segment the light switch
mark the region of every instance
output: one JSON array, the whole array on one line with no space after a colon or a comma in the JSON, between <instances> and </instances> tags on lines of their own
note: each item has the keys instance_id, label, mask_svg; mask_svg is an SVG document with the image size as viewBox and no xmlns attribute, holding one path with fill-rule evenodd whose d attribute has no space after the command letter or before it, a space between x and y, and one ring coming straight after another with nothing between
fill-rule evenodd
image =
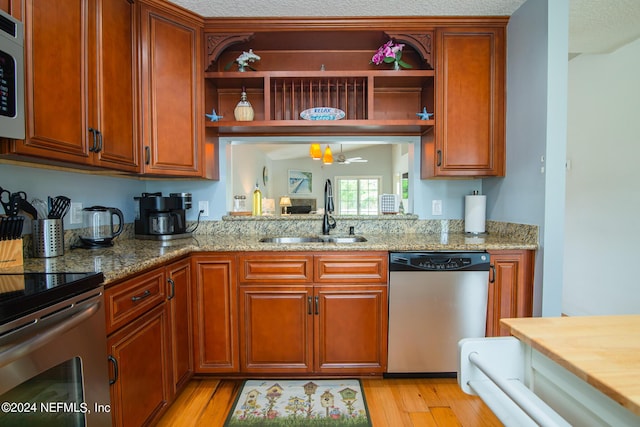
<instances>
[{"instance_id":1,"label":"light switch","mask_svg":"<svg viewBox=\"0 0 640 427\"><path fill-rule=\"evenodd\" d=\"M83 206L81 202L71 202L70 209L70 224L80 224L83 222L82 213Z\"/></svg>"},{"instance_id":2,"label":"light switch","mask_svg":"<svg viewBox=\"0 0 640 427\"><path fill-rule=\"evenodd\" d=\"M432 215L442 215L442 200L432 200Z\"/></svg>"}]
</instances>

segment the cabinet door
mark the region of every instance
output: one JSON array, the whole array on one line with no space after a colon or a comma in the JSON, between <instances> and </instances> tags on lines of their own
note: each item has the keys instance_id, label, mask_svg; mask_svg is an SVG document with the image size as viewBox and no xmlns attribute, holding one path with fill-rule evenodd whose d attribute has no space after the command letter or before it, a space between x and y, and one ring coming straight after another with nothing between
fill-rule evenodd
<instances>
[{"instance_id":1,"label":"cabinet door","mask_svg":"<svg viewBox=\"0 0 640 427\"><path fill-rule=\"evenodd\" d=\"M349 374L381 374L386 370L387 348L387 286L349 286L341 285L339 286L316 286L314 292L314 308L315 320L314 337L316 352L315 372L340 374L347 370Z\"/></svg>"},{"instance_id":2,"label":"cabinet door","mask_svg":"<svg viewBox=\"0 0 640 427\"><path fill-rule=\"evenodd\" d=\"M89 162L90 136L86 104L88 97L90 63L93 59L93 52L87 50L90 16L89 5L86 0L25 0L25 57L26 79L25 106L27 119L25 140L12 142L12 152L50 159L84 163Z\"/></svg>"},{"instance_id":3,"label":"cabinet door","mask_svg":"<svg viewBox=\"0 0 640 427\"><path fill-rule=\"evenodd\" d=\"M241 360L242 372L251 373L279 373L288 374L312 372L313 362L313 303L311 286L274 287L264 286L239 287L240 307Z\"/></svg>"},{"instance_id":4,"label":"cabinet door","mask_svg":"<svg viewBox=\"0 0 640 427\"><path fill-rule=\"evenodd\" d=\"M192 257L193 267L195 274L193 298L194 345L195 369L196 373L227 373L239 371L239 361L237 299L236 272L234 257L230 255L205 255Z\"/></svg>"},{"instance_id":5,"label":"cabinet door","mask_svg":"<svg viewBox=\"0 0 640 427\"><path fill-rule=\"evenodd\" d=\"M200 126L203 116L201 102L203 80L201 54L201 30L195 23L177 16L171 16L159 10L142 4L141 9L141 80L143 132L142 136L143 152L143 172L149 174L195 176L200 175L203 158Z\"/></svg>"},{"instance_id":6,"label":"cabinet door","mask_svg":"<svg viewBox=\"0 0 640 427\"><path fill-rule=\"evenodd\" d=\"M137 54L136 23L136 5L131 0L97 0L96 19L91 23L96 25L95 31L98 54L95 63L96 70L90 74L95 76L98 84L92 84L92 98L89 104L91 109L89 126L100 132L97 136L96 147L91 149L96 153L94 163L108 168L134 172L138 172L137 113L134 107L137 103L136 90L136 59Z\"/></svg>"},{"instance_id":7,"label":"cabinet door","mask_svg":"<svg viewBox=\"0 0 640 427\"><path fill-rule=\"evenodd\" d=\"M526 250L514 250L512 251L489 251L491 259L492 270L490 278L488 297L487 313L486 336L509 336L509 331L500 327L500 318L531 317L533 310L533 275L535 259L535 252Z\"/></svg>"},{"instance_id":8,"label":"cabinet door","mask_svg":"<svg viewBox=\"0 0 640 427\"><path fill-rule=\"evenodd\" d=\"M168 288L167 293L167 307L169 314L171 345L173 384L172 382L172 394L175 395L187 382L191 378L193 371L193 332L191 314L191 267L189 258L169 265L166 270Z\"/></svg>"},{"instance_id":9,"label":"cabinet door","mask_svg":"<svg viewBox=\"0 0 640 427\"><path fill-rule=\"evenodd\" d=\"M114 382L111 386L111 397L114 426L129 426L136 427L150 423L169 402L171 385L169 359L169 344L167 328L166 308L162 305L157 307L112 335L108 340L108 346L112 363L111 377Z\"/></svg>"},{"instance_id":10,"label":"cabinet door","mask_svg":"<svg viewBox=\"0 0 640 427\"><path fill-rule=\"evenodd\" d=\"M436 43L436 89L435 134L424 134L422 141L422 178L437 176L504 176L505 166L505 54L504 28L446 28L437 30Z\"/></svg>"}]
</instances>

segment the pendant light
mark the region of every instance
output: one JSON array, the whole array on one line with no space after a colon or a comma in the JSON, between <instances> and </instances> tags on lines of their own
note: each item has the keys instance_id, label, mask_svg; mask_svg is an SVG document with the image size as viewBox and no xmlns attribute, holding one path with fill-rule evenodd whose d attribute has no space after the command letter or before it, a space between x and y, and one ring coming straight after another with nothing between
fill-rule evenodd
<instances>
[{"instance_id":1,"label":"pendant light","mask_svg":"<svg viewBox=\"0 0 640 427\"><path fill-rule=\"evenodd\" d=\"M333 156L331 151L329 145L327 145L322 158L323 162L323 164L328 165L332 164L333 162Z\"/></svg>"},{"instance_id":2,"label":"pendant light","mask_svg":"<svg viewBox=\"0 0 640 427\"><path fill-rule=\"evenodd\" d=\"M322 157L322 152L321 147L319 143L312 143L310 147L310 156L311 156L313 160L320 160Z\"/></svg>"}]
</instances>

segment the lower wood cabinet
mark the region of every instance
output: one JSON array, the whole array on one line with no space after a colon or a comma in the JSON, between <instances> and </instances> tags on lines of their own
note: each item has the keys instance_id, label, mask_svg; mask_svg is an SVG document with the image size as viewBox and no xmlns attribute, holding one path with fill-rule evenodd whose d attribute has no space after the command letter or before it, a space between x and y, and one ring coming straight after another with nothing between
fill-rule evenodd
<instances>
[{"instance_id":1,"label":"lower wood cabinet","mask_svg":"<svg viewBox=\"0 0 640 427\"><path fill-rule=\"evenodd\" d=\"M187 258L139 275L109 287L105 291L107 327L111 385L111 402L113 425L118 426L138 426L152 424L160 416L193 374L191 302L191 261Z\"/></svg>"},{"instance_id":2,"label":"lower wood cabinet","mask_svg":"<svg viewBox=\"0 0 640 427\"><path fill-rule=\"evenodd\" d=\"M167 314L164 305L159 305L115 333L108 338L109 359L113 365L111 376L111 406L114 426L141 426L155 418L165 406L169 404L171 392L171 374L169 354L168 323Z\"/></svg>"},{"instance_id":3,"label":"lower wood cabinet","mask_svg":"<svg viewBox=\"0 0 640 427\"><path fill-rule=\"evenodd\" d=\"M490 273L490 278L488 295L486 336L507 336L511 333L500 325L500 318L531 317L533 312L533 279L535 264L535 251L529 250L494 250L489 252L492 269Z\"/></svg>"},{"instance_id":4,"label":"lower wood cabinet","mask_svg":"<svg viewBox=\"0 0 640 427\"><path fill-rule=\"evenodd\" d=\"M192 283L193 291L193 306L194 340L193 352L195 360L195 373L233 373L239 371L238 328L237 307L236 264L234 255L223 255L192 255L192 264L195 278Z\"/></svg>"},{"instance_id":5,"label":"lower wood cabinet","mask_svg":"<svg viewBox=\"0 0 640 427\"><path fill-rule=\"evenodd\" d=\"M191 264L189 258L171 264L166 267L167 284L169 288L167 292L167 308L170 327L172 371L172 395L177 394L186 384L194 372L193 351L193 326L191 314L191 305L192 301L191 294Z\"/></svg>"},{"instance_id":6,"label":"lower wood cabinet","mask_svg":"<svg viewBox=\"0 0 640 427\"><path fill-rule=\"evenodd\" d=\"M239 295L240 371L254 374L302 374L373 375L382 373L386 370L387 335L387 253L361 253L343 252L339 254L317 254L305 257L283 253L266 253L246 254L239 257L240 274ZM331 271L328 275L317 273Z\"/></svg>"},{"instance_id":7,"label":"lower wood cabinet","mask_svg":"<svg viewBox=\"0 0 640 427\"><path fill-rule=\"evenodd\" d=\"M346 370L351 374L380 374L386 370L388 317L387 285L371 286L332 286L315 286L314 291L314 301L317 305L314 309L314 346L316 353L314 368L315 372L340 374Z\"/></svg>"}]
</instances>

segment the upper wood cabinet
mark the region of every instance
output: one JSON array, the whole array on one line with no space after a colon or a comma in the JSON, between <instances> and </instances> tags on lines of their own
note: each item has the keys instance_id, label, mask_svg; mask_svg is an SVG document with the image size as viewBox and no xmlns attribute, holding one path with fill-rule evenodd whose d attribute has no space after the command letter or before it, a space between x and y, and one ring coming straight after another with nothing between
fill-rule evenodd
<instances>
[{"instance_id":1,"label":"upper wood cabinet","mask_svg":"<svg viewBox=\"0 0 640 427\"><path fill-rule=\"evenodd\" d=\"M136 7L128 0L62 0L53 2L46 0L24 0L26 92L26 137L24 141L10 140L4 143L3 154L13 156L30 156L44 162L60 161L89 166L96 166L131 172L138 172L137 128L135 119L137 102L136 93Z\"/></svg>"},{"instance_id":2,"label":"upper wood cabinet","mask_svg":"<svg viewBox=\"0 0 640 427\"><path fill-rule=\"evenodd\" d=\"M422 139L421 178L457 176L505 176L505 66L506 48L504 27L496 28L439 28L436 32L436 92L435 129L424 133Z\"/></svg>"},{"instance_id":3,"label":"upper wood cabinet","mask_svg":"<svg viewBox=\"0 0 640 427\"><path fill-rule=\"evenodd\" d=\"M141 61L142 154L143 158L142 173L169 176L193 176L198 177L203 175L205 155L202 102L202 54L201 50L202 30L202 23L146 3L141 3L140 38Z\"/></svg>"}]
</instances>

